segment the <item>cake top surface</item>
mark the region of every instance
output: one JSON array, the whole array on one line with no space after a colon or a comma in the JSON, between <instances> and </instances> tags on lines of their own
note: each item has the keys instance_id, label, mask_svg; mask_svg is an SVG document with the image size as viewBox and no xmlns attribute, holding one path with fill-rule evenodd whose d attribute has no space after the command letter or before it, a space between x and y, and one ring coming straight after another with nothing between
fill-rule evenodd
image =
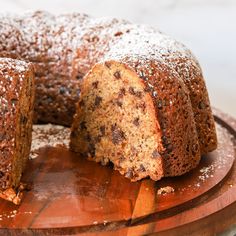
<instances>
[{"instance_id":1,"label":"cake top surface","mask_svg":"<svg viewBox=\"0 0 236 236\"><path fill-rule=\"evenodd\" d=\"M110 58L122 60L129 58L130 61L135 60L143 61L144 66L146 61L155 60L168 65L173 71L180 70L181 74L185 73L185 77L190 76L189 70L193 67L195 68L194 73L201 73L201 70L195 58L189 50L183 45L170 37L147 25L142 25L132 24L125 20L110 18L92 18L85 14L77 13L54 15L44 11L37 11L35 12L30 12L20 15L2 15L0 21L4 30L5 34L0 35L0 41L9 40L8 45L13 49L15 45L15 52L19 57L39 64L46 61L52 65L58 67L57 73L67 76L73 76L76 70L83 76L89 71L94 64L102 60ZM61 65L67 65L62 67Z\"/></svg>"},{"instance_id":2,"label":"cake top surface","mask_svg":"<svg viewBox=\"0 0 236 236\"><path fill-rule=\"evenodd\" d=\"M18 99L20 88L21 90L22 82L25 76L25 72L29 70L29 64L25 62L18 60L6 58L0 58L0 105L1 103L0 110L1 114L0 118L2 117L5 110L10 108L14 109L15 106L14 99ZM10 106L9 101L9 97L12 103ZM12 111L7 111L10 112Z\"/></svg>"},{"instance_id":3,"label":"cake top surface","mask_svg":"<svg viewBox=\"0 0 236 236\"><path fill-rule=\"evenodd\" d=\"M1 76L3 76L7 74L6 72L8 72L8 73L13 70L16 73L20 73L24 72L29 69L28 68L29 64L23 61L15 59L7 58L0 58L0 70Z\"/></svg>"}]
</instances>

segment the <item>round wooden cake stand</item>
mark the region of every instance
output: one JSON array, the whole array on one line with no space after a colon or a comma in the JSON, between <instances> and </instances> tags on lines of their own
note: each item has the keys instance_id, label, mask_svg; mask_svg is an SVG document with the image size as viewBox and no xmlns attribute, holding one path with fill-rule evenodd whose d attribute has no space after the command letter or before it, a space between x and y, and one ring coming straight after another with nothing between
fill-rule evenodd
<instances>
[{"instance_id":1,"label":"round wooden cake stand","mask_svg":"<svg viewBox=\"0 0 236 236\"><path fill-rule=\"evenodd\" d=\"M105 167L77 156L66 149L47 147L41 149L39 157L30 161L22 181L32 183L32 189L24 194L21 206L16 206L4 200L0 200L0 234L15 235L22 233L26 235L71 234L108 235L140 235L156 233L163 235L182 235L186 234L193 235L211 235L227 229L236 222L236 168L233 164L236 154L236 120L214 109L215 118L217 125L218 141L219 145L217 150L203 157L199 166L191 172L180 177L168 178L155 182L149 179L132 183L110 167ZM174 192L162 194L158 190L167 186L173 187Z\"/></svg>"}]
</instances>

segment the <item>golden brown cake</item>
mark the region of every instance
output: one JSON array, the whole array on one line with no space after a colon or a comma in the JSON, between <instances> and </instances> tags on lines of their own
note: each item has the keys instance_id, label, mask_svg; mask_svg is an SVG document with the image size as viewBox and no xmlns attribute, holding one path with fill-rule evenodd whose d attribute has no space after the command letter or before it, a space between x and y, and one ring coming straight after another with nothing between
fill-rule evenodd
<instances>
[{"instance_id":1,"label":"golden brown cake","mask_svg":"<svg viewBox=\"0 0 236 236\"><path fill-rule=\"evenodd\" d=\"M70 126L73 120L73 116L76 110L76 115L73 122L71 140L71 149L99 162L106 164L110 160L120 172L133 180L137 180L148 176L156 180L164 176L171 176L180 175L192 169L198 164L201 155L215 149L217 144L215 129L208 96L205 84L199 64L193 55L185 46L153 28L148 26L136 25L123 20L105 18L95 19L83 14L76 14L53 15L46 12L39 11L16 16L0 16L0 56L22 59L33 63L35 68L36 78L35 122L54 123ZM80 94L82 89L82 95L76 109Z\"/></svg>"},{"instance_id":2,"label":"golden brown cake","mask_svg":"<svg viewBox=\"0 0 236 236\"><path fill-rule=\"evenodd\" d=\"M34 78L32 65L18 60L4 58L0 58L0 197L4 198L17 204L20 202L20 191L19 187L22 174L29 156L31 141L34 95Z\"/></svg>"},{"instance_id":3,"label":"golden brown cake","mask_svg":"<svg viewBox=\"0 0 236 236\"><path fill-rule=\"evenodd\" d=\"M106 164L111 161L115 168L122 174L134 181L147 177L157 180L165 176L175 176L184 174L197 166L200 160L201 155L215 149L217 144L215 129L207 92L200 67L193 55L183 45L151 28L132 25L127 33L120 31L119 36L123 35L121 39L116 42L92 68L82 80L81 87L81 96L72 128L71 141L71 149L82 154L92 160Z\"/></svg>"}]
</instances>

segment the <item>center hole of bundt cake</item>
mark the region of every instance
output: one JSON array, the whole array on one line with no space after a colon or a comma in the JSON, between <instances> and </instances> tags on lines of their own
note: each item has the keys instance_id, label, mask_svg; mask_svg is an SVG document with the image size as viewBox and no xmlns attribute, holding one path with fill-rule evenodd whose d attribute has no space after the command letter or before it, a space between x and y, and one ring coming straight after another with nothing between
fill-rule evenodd
<instances>
[{"instance_id":1,"label":"center hole of bundt cake","mask_svg":"<svg viewBox=\"0 0 236 236\"><path fill-rule=\"evenodd\" d=\"M71 145L72 149L82 153L95 161L106 164L110 161L114 164L114 168L133 180L137 180L150 175L154 179L158 179L163 176L161 159L158 153L158 143L159 137L157 123L155 117L155 110L149 94L145 91L145 87L142 81L134 72L127 68L122 64L115 62L96 65L84 80L80 105L80 110L78 114L78 121L72 136ZM77 138L73 141L74 134Z\"/></svg>"}]
</instances>

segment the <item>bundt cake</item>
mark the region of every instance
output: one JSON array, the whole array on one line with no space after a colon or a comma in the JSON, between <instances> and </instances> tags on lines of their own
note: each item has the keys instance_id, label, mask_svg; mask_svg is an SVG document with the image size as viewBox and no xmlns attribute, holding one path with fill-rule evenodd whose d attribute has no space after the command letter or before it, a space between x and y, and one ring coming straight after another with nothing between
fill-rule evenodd
<instances>
[{"instance_id":1,"label":"bundt cake","mask_svg":"<svg viewBox=\"0 0 236 236\"><path fill-rule=\"evenodd\" d=\"M0 197L18 204L20 200L20 193L19 189L20 179L26 163L28 159L30 150L34 100L34 77L32 65L21 61L4 58L0 58Z\"/></svg>"},{"instance_id":2,"label":"bundt cake","mask_svg":"<svg viewBox=\"0 0 236 236\"><path fill-rule=\"evenodd\" d=\"M160 32L148 26L136 25L123 20L103 18L95 19L83 14L64 14L55 16L46 12L38 11L17 16L9 15L0 17L0 56L20 59L33 63L35 70L36 97L35 102L34 122L53 123L72 126L70 147L72 151L78 152L92 160L105 164L109 162L113 163L115 168L127 177L134 181L150 176L153 180L157 180L164 176L174 176L183 174L196 166L202 155L216 148L217 142L213 117L205 84L199 64L190 51L183 45Z\"/></svg>"}]
</instances>

